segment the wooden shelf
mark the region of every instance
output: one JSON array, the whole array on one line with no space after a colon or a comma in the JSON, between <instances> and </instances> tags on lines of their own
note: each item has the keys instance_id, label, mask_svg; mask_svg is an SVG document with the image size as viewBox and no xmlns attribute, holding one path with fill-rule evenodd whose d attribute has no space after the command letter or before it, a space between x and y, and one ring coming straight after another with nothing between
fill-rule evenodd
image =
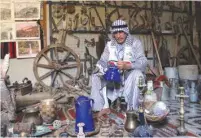
<instances>
[{"instance_id":1,"label":"wooden shelf","mask_svg":"<svg viewBox=\"0 0 201 138\"><path fill-rule=\"evenodd\" d=\"M80 6L84 6L82 5L87 6L92 6L105 7L105 4L95 4L91 3L91 4L86 3L84 4L78 2L80 1L75 1L71 2L73 1L59 2L61 1L58 2L54 1L56 2L52 1L54 2L48 1L49 4L62 4L60 5L64 4L67 5Z\"/></svg>"},{"instance_id":2,"label":"wooden shelf","mask_svg":"<svg viewBox=\"0 0 201 138\"><path fill-rule=\"evenodd\" d=\"M107 32L103 31L95 31L81 30L73 30L68 32L72 33L70 32L74 33L78 33L82 34L86 33L97 34L102 34Z\"/></svg>"}]
</instances>

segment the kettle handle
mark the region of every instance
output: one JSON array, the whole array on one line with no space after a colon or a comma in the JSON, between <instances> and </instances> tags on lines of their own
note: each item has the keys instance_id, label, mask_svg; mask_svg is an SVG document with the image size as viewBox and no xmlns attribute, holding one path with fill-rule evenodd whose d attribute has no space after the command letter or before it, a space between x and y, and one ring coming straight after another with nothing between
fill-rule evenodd
<instances>
[{"instance_id":1,"label":"kettle handle","mask_svg":"<svg viewBox=\"0 0 201 138\"><path fill-rule=\"evenodd\" d=\"M92 99L90 99L90 103L91 107L93 106L94 102L94 100Z\"/></svg>"}]
</instances>

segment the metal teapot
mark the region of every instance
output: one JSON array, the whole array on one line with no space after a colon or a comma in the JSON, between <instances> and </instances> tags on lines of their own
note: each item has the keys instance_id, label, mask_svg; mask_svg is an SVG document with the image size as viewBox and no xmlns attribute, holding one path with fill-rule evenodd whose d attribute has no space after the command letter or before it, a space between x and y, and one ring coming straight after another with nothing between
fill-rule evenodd
<instances>
[{"instance_id":1,"label":"metal teapot","mask_svg":"<svg viewBox=\"0 0 201 138\"><path fill-rule=\"evenodd\" d=\"M93 117L92 114L92 106L94 102L93 99L91 99L85 96L80 96L76 99L75 103L76 113L76 118L75 131L78 132L79 130L78 126L77 125L77 124L82 122L86 125L83 127L83 131L86 132L90 132L95 130Z\"/></svg>"}]
</instances>

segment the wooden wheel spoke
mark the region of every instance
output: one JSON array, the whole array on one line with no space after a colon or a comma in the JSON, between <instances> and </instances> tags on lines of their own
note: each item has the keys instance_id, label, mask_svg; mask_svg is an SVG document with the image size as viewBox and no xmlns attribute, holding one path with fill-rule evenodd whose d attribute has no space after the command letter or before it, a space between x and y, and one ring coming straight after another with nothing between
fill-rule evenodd
<instances>
[{"instance_id":1,"label":"wooden wheel spoke","mask_svg":"<svg viewBox=\"0 0 201 138\"><path fill-rule=\"evenodd\" d=\"M78 65L77 63L73 64L67 64L62 66L61 69L76 68Z\"/></svg>"},{"instance_id":2,"label":"wooden wheel spoke","mask_svg":"<svg viewBox=\"0 0 201 138\"><path fill-rule=\"evenodd\" d=\"M37 68L38 67L49 69L54 69L54 66L50 65L41 64L37 64Z\"/></svg>"},{"instance_id":3,"label":"wooden wheel spoke","mask_svg":"<svg viewBox=\"0 0 201 138\"><path fill-rule=\"evenodd\" d=\"M57 62L59 60L58 51L56 46L54 49L54 54Z\"/></svg>"},{"instance_id":4,"label":"wooden wheel spoke","mask_svg":"<svg viewBox=\"0 0 201 138\"><path fill-rule=\"evenodd\" d=\"M42 53L42 54L48 62L50 64L51 63L50 59L46 54Z\"/></svg>"},{"instance_id":5,"label":"wooden wheel spoke","mask_svg":"<svg viewBox=\"0 0 201 138\"><path fill-rule=\"evenodd\" d=\"M63 59L62 62L66 61L70 56L71 54L71 52L67 52L67 53Z\"/></svg>"},{"instance_id":6,"label":"wooden wheel spoke","mask_svg":"<svg viewBox=\"0 0 201 138\"><path fill-rule=\"evenodd\" d=\"M55 70L52 70L48 72L40 77L39 76L40 80L42 80L46 78L51 75L54 71Z\"/></svg>"},{"instance_id":7,"label":"wooden wheel spoke","mask_svg":"<svg viewBox=\"0 0 201 138\"><path fill-rule=\"evenodd\" d=\"M61 74L60 72L59 75L59 76L62 83L65 84L65 83Z\"/></svg>"},{"instance_id":8,"label":"wooden wheel spoke","mask_svg":"<svg viewBox=\"0 0 201 138\"><path fill-rule=\"evenodd\" d=\"M52 87L58 74L58 72L54 72L53 75L51 83L51 85Z\"/></svg>"},{"instance_id":9,"label":"wooden wheel spoke","mask_svg":"<svg viewBox=\"0 0 201 138\"><path fill-rule=\"evenodd\" d=\"M61 71L59 72L63 74L66 76L71 79L75 78L74 77L68 73Z\"/></svg>"}]
</instances>

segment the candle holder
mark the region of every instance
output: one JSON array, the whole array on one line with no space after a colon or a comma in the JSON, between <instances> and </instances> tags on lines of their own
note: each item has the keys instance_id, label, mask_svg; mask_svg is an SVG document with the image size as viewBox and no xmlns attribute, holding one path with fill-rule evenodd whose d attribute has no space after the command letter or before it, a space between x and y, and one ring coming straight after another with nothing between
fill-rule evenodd
<instances>
[{"instance_id":1,"label":"candle holder","mask_svg":"<svg viewBox=\"0 0 201 138\"><path fill-rule=\"evenodd\" d=\"M185 135L187 133L187 129L185 127L184 112L185 114L184 109L184 99L189 97L189 96L184 94L184 87L179 87L180 91L180 94L175 96L179 98L180 98L180 109L179 113L180 113L179 119L180 121L180 125L177 129L177 135Z\"/></svg>"}]
</instances>

